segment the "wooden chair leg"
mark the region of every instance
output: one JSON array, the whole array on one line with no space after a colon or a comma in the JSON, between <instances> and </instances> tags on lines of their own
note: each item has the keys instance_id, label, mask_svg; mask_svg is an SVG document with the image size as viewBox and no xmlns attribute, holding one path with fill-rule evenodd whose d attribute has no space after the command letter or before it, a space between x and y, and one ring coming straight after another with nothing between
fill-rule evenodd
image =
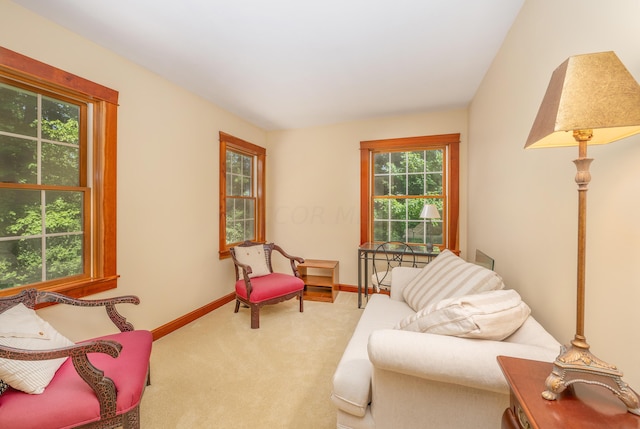
<instances>
[{"instance_id":1,"label":"wooden chair leg","mask_svg":"<svg viewBox=\"0 0 640 429\"><path fill-rule=\"evenodd\" d=\"M237 299L236 298L236 303L234 313L237 313L239 310L240 305L240 301Z\"/></svg>"},{"instance_id":2,"label":"wooden chair leg","mask_svg":"<svg viewBox=\"0 0 640 429\"><path fill-rule=\"evenodd\" d=\"M299 311L302 312L303 312L303 291L301 291L299 297Z\"/></svg>"},{"instance_id":3,"label":"wooden chair leg","mask_svg":"<svg viewBox=\"0 0 640 429\"><path fill-rule=\"evenodd\" d=\"M251 328L254 329L258 329L259 327L259 306L254 304L252 304L251 306L250 304L251 314Z\"/></svg>"},{"instance_id":4,"label":"wooden chair leg","mask_svg":"<svg viewBox=\"0 0 640 429\"><path fill-rule=\"evenodd\" d=\"M140 429L140 418L139 405L124 415L123 418L122 425L123 429Z\"/></svg>"}]
</instances>

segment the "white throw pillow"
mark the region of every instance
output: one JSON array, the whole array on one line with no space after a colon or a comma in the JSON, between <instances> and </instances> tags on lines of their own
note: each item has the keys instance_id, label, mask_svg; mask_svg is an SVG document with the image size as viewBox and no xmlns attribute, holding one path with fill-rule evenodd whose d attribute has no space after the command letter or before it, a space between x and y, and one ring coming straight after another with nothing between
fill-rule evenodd
<instances>
[{"instance_id":1,"label":"white throw pillow","mask_svg":"<svg viewBox=\"0 0 640 429\"><path fill-rule=\"evenodd\" d=\"M3 321L0 325L0 337L38 338L46 338L44 321L38 317L33 317L33 310L29 309L21 303L20 303L8 309L0 315Z\"/></svg>"},{"instance_id":2,"label":"white throw pillow","mask_svg":"<svg viewBox=\"0 0 640 429\"><path fill-rule=\"evenodd\" d=\"M512 334L521 326L530 314L530 308L521 299L518 293L513 290L496 290L444 300L436 304L428 307L402 320L396 325L396 329L462 337L495 340L500 341Z\"/></svg>"},{"instance_id":3,"label":"white throw pillow","mask_svg":"<svg viewBox=\"0 0 640 429\"><path fill-rule=\"evenodd\" d=\"M444 299L492 290L499 290L505 288L501 277L493 271L472 263L467 262L450 251L446 249L425 266L421 271L403 290L403 296L408 305L415 311L419 311L431 304L437 303Z\"/></svg>"},{"instance_id":4,"label":"white throw pillow","mask_svg":"<svg viewBox=\"0 0 640 429\"><path fill-rule=\"evenodd\" d=\"M271 273L267 265L266 260L264 247L261 243L260 245L241 247L235 247L235 257L240 263L248 265L251 267L252 273L248 275L251 278L267 275Z\"/></svg>"},{"instance_id":5,"label":"white throw pillow","mask_svg":"<svg viewBox=\"0 0 640 429\"><path fill-rule=\"evenodd\" d=\"M49 324L38 316L34 311L20 303L15 306L0 313L0 326L4 327L5 332L10 332L14 335L0 337L0 344L15 348L31 350L44 350L70 346L74 343L60 334ZM5 359L0 359L0 379L16 389L27 393L36 394L41 394L53 378L56 372L67 358L59 358L50 360L34 361L29 361ZM41 327L43 335L36 337L30 331L23 336L16 336L21 330L15 323L25 323L32 327Z\"/></svg>"}]
</instances>

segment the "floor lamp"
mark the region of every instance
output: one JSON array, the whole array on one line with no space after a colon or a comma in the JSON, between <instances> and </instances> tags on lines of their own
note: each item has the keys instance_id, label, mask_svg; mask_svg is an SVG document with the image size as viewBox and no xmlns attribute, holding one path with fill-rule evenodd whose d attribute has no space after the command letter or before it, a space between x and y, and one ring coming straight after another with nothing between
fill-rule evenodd
<instances>
[{"instance_id":1,"label":"floor lamp","mask_svg":"<svg viewBox=\"0 0 640 429\"><path fill-rule=\"evenodd\" d=\"M640 415L638 396L622 379L622 374L617 367L600 360L591 353L584 332L585 271L586 235L586 194L591 177L589 170L592 159L587 157L587 145L606 144L640 132L640 86L612 51L570 57L555 70L552 77L524 148L578 146L579 157L574 162L577 168L575 180L578 186L578 221L577 314L575 338L567 345L562 347L561 352L554 362L552 372L545 381L546 390L542 394L545 399L555 400L560 393L573 383L580 382L602 386L614 393L626 406L629 412Z\"/></svg>"}]
</instances>

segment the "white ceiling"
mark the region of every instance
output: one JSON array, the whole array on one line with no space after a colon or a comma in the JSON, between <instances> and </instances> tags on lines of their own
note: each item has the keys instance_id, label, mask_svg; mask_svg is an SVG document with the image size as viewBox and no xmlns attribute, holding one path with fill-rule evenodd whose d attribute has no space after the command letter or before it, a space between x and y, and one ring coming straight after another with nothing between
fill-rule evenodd
<instances>
[{"instance_id":1,"label":"white ceiling","mask_svg":"<svg viewBox=\"0 0 640 429\"><path fill-rule=\"evenodd\" d=\"M17 3L109 49L267 130L300 128L370 118L463 107L470 102L522 5L525 0L12 0Z\"/></svg>"}]
</instances>

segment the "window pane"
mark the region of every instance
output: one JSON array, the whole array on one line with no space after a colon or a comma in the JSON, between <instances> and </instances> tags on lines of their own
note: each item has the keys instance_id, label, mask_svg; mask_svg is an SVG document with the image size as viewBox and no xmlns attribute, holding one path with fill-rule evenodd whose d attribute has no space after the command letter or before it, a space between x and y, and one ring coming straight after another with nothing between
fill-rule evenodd
<instances>
[{"instance_id":1,"label":"window pane","mask_svg":"<svg viewBox=\"0 0 640 429\"><path fill-rule=\"evenodd\" d=\"M390 195L406 195L407 189L406 191L407 181L407 176L403 174L399 175L392 175L391 180Z\"/></svg>"},{"instance_id":2,"label":"window pane","mask_svg":"<svg viewBox=\"0 0 640 429\"><path fill-rule=\"evenodd\" d=\"M79 145L79 123L80 111L79 106L44 96L42 98L42 138L59 142L69 143Z\"/></svg>"},{"instance_id":3,"label":"window pane","mask_svg":"<svg viewBox=\"0 0 640 429\"><path fill-rule=\"evenodd\" d=\"M10 237L36 235L42 235L41 198L41 192L37 190L24 190L0 189L0 240L4 237Z\"/></svg>"},{"instance_id":4,"label":"window pane","mask_svg":"<svg viewBox=\"0 0 640 429\"><path fill-rule=\"evenodd\" d=\"M255 230L254 225L255 213L254 209L255 205L254 200L250 199L243 199L244 205L244 240L251 240L255 239Z\"/></svg>"},{"instance_id":5,"label":"window pane","mask_svg":"<svg viewBox=\"0 0 640 429\"><path fill-rule=\"evenodd\" d=\"M83 270L83 262L82 258L83 252L83 238L81 234L67 235L46 238L46 280L51 280L64 277L82 274Z\"/></svg>"},{"instance_id":6,"label":"window pane","mask_svg":"<svg viewBox=\"0 0 640 429\"><path fill-rule=\"evenodd\" d=\"M407 242L406 226L406 222L391 222L390 227L391 225L391 230L390 241L396 241Z\"/></svg>"},{"instance_id":7,"label":"window pane","mask_svg":"<svg viewBox=\"0 0 640 429\"><path fill-rule=\"evenodd\" d=\"M389 180L388 176L376 176L374 179L374 195L380 196L385 195L389 195Z\"/></svg>"},{"instance_id":8,"label":"window pane","mask_svg":"<svg viewBox=\"0 0 640 429\"><path fill-rule=\"evenodd\" d=\"M244 228L242 222L233 222L227 221L226 238L227 243L236 243L244 241L244 233L243 235Z\"/></svg>"},{"instance_id":9,"label":"window pane","mask_svg":"<svg viewBox=\"0 0 640 429\"><path fill-rule=\"evenodd\" d=\"M0 182L6 183L37 184L37 145L36 141L3 135L0 135Z\"/></svg>"},{"instance_id":10,"label":"window pane","mask_svg":"<svg viewBox=\"0 0 640 429\"><path fill-rule=\"evenodd\" d=\"M388 233L389 223L388 221L380 221L376 220L373 222L374 230L374 241L380 241L384 242L385 241L389 241L388 237L389 237Z\"/></svg>"},{"instance_id":11,"label":"window pane","mask_svg":"<svg viewBox=\"0 0 640 429\"><path fill-rule=\"evenodd\" d=\"M374 199L374 220L385 220L389 218L389 209L390 199Z\"/></svg>"},{"instance_id":12,"label":"window pane","mask_svg":"<svg viewBox=\"0 0 640 429\"><path fill-rule=\"evenodd\" d=\"M32 137L36 137L37 133L37 98L36 94L0 83L0 131L8 132Z\"/></svg>"},{"instance_id":13,"label":"window pane","mask_svg":"<svg viewBox=\"0 0 640 429\"><path fill-rule=\"evenodd\" d=\"M391 205L390 208L390 219L403 220L407 218L406 205L406 201L403 199L395 199L393 200L389 200Z\"/></svg>"},{"instance_id":14,"label":"window pane","mask_svg":"<svg viewBox=\"0 0 640 429\"><path fill-rule=\"evenodd\" d=\"M251 176L252 174L252 157L246 156L242 156L242 174L246 176Z\"/></svg>"},{"instance_id":15,"label":"window pane","mask_svg":"<svg viewBox=\"0 0 640 429\"><path fill-rule=\"evenodd\" d=\"M32 238L30 239L20 239L5 241L0 241L0 289L25 285L42 281L42 263L41 244L42 242L40 238Z\"/></svg>"},{"instance_id":16,"label":"window pane","mask_svg":"<svg viewBox=\"0 0 640 429\"><path fill-rule=\"evenodd\" d=\"M231 178L231 191L228 195L238 196L242 196L243 194L243 180L242 176L236 175L232 175Z\"/></svg>"},{"instance_id":17,"label":"window pane","mask_svg":"<svg viewBox=\"0 0 640 429\"><path fill-rule=\"evenodd\" d=\"M83 194L80 192L62 192L46 191L46 207L45 216L46 234L69 232L83 233Z\"/></svg>"},{"instance_id":18,"label":"window pane","mask_svg":"<svg viewBox=\"0 0 640 429\"><path fill-rule=\"evenodd\" d=\"M77 147L48 143L43 143L42 148L43 153L42 160L42 183L46 184L62 186L80 186L80 167L79 150Z\"/></svg>"},{"instance_id":19,"label":"window pane","mask_svg":"<svg viewBox=\"0 0 640 429\"><path fill-rule=\"evenodd\" d=\"M251 177L243 177L242 180L242 191L241 195L246 196L248 197L252 195L252 184Z\"/></svg>"},{"instance_id":20,"label":"window pane","mask_svg":"<svg viewBox=\"0 0 640 429\"><path fill-rule=\"evenodd\" d=\"M236 213L235 204L237 200L238 199L232 198L227 198L226 201L226 217L227 221L234 221L236 218Z\"/></svg>"},{"instance_id":21,"label":"window pane","mask_svg":"<svg viewBox=\"0 0 640 429\"><path fill-rule=\"evenodd\" d=\"M254 225L254 221L252 218L251 220L247 220L245 223L244 232L244 240L255 240L255 236L254 232L255 230Z\"/></svg>"},{"instance_id":22,"label":"window pane","mask_svg":"<svg viewBox=\"0 0 640 429\"><path fill-rule=\"evenodd\" d=\"M426 174L426 186L425 195L442 195L443 191L442 180L442 173L435 173L431 174Z\"/></svg>"},{"instance_id":23,"label":"window pane","mask_svg":"<svg viewBox=\"0 0 640 429\"><path fill-rule=\"evenodd\" d=\"M425 195L425 178L424 174L412 174L408 176L408 190L407 195Z\"/></svg>"},{"instance_id":24,"label":"window pane","mask_svg":"<svg viewBox=\"0 0 640 429\"><path fill-rule=\"evenodd\" d=\"M408 152L408 167L407 171L410 173L423 173L425 170L425 151L416 151L412 152Z\"/></svg>"},{"instance_id":25,"label":"window pane","mask_svg":"<svg viewBox=\"0 0 640 429\"><path fill-rule=\"evenodd\" d=\"M426 164L426 171L431 172L438 172L442 173L443 169L443 149L435 149L433 150L427 150L425 154Z\"/></svg>"},{"instance_id":26,"label":"window pane","mask_svg":"<svg viewBox=\"0 0 640 429\"><path fill-rule=\"evenodd\" d=\"M244 214L245 219L255 219L255 201L252 199L246 199L244 200L245 208Z\"/></svg>"},{"instance_id":27,"label":"window pane","mask_svg":"<svg viewBox=\"0 0 640 429\"><path fill-rule=\"evenodd\" d=\"M390 161L390 153L376 153L374 156L374 175L383 174L389 174L389 168L388 164Z\"/></svg>"},{"instance_id":28,"label":"window pane","mask_svg":"<svg viewBox=\"0 0 640 429\"><path fill-rule=\"evenodd\" d=\"M241 166L240 159L241 155L235 152L227 151L227 173L241 174Z\"/></svg>"},{"instance_id":29,"label":"window pane","mask_svg":"<svg viewBox=\"0 0 640 429\"><path fill-rule=\"evenodd\" d=\"M406 157L404 152L392 152L390 155L390 173L406 173L405 163Z\"/></svg>"}]
</instances>

